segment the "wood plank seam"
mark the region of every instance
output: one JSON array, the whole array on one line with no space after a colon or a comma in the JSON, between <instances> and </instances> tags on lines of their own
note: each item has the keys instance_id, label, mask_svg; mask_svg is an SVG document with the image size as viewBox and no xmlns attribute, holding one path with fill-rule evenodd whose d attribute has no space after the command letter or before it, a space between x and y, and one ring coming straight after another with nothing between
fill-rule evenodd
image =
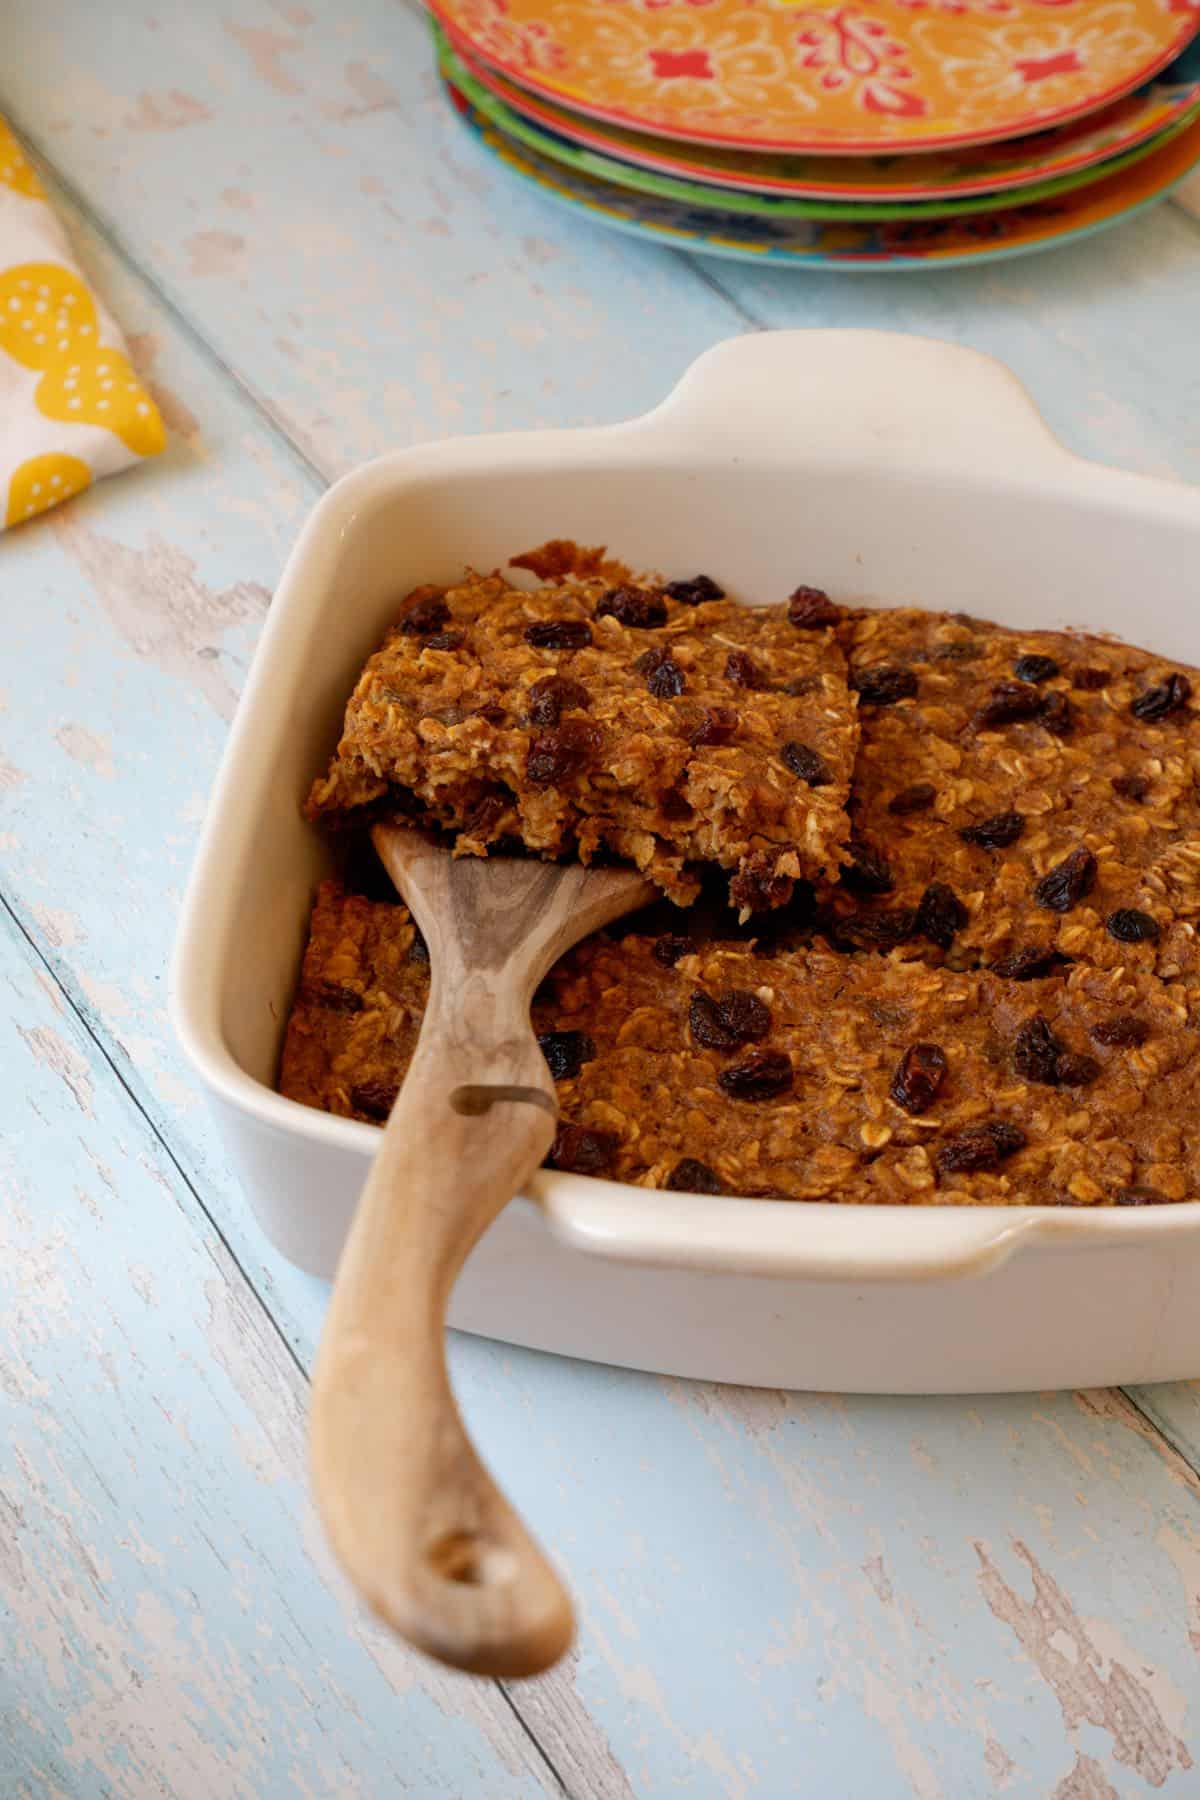
<instances>
[{"instance_id":1,"label":"wood plank seam","mask_svg":"<svg viewBox=\"0 0 1200 1800\"><path fill-rule=\"evenodd\" d=\"M509 1686L504 1680L496 1680L494 1684L505 1702L510 1708L521 1729L525 1732L562 1794L569 1800L588 1800L586 1795L574 1796L566 1781L546 1748L539 1740L526 1717L516 1703Z\"/></svg>"},{"instance_id":2,"label":"wood plank seam","mask_svg":"<svg viewBox=\"0 0 1200 1800\"><path fill-rule=\"evenodd\" d=\"M177 1175L241 1276L271 1320L272 1327L295 1367L307 1379L307 1373L300 1358L275 1321L264 1298L199 1191L198 1184L148 1108L146 1095L137 1091L140 1085L124 1066L119 1048L99 1023L74 986L40 942L33 927L12 899L0 888L0 903L14 930L23 939L53 985L80 1031L90 1039L155 1140L159 1143Z\"/></svg>"},{"instance_id":3,"label":"wood plank seam","mask_svg":"<svg viewBox=\"0 0 1200 1800\"><path fill-rule=\"evenodd\" d=\"M1153 1390L1117 1388L1110 1391L1122 1401L1136 1417L1130 1420L1131 1426L1147 1437L1186 1486L1200 1499L1200 1455L1194 1463L1187 1449L1167 1422L1155 1416L1152 1405Z\"/></svg>"},{"instance_id":4,"label":"wood plank seam","mask_svg":"<svg viewBox=\"0 0 1200 1800\"><path fill-rule=\"evenodd\" d=\"M36 160L52 196L56 188L140 284L149 292L158 307L221 377L225 378L259 417L270 434L280 442L308 480L323 491L330 486L338 472L324 469L265 398L239 371L232 366L195 321L141 261L123 237L113 219L99 210L69 177L65 176L33 133L15 115L0 92L0 112L19 141Z\"/></svg>"},{"instance_id":5,"label":"wood plank seam","mask_svg":"<svg viewBox=\"0 0 1200 1800\"><path fill-rule=\"evenodd\" d=\"M716 271L706 266L702 258L693 253L675 249L670 253L688 269L692 276L721 299L750 330L758 332L769 329L767 323L755 314L752 309L726 289Z\"/></svg>"},{"instance_id":6,"label":"wood plank seam","mask_svg":"<svg viewBox=\"0 0 1200 1800\"><path fill-rule=\"evenodd\" d=\"M0 904L14 932L23 940L79 1029L92 1043L179 1178L183 1192L196 1206L225 1258L260 1311L267 1329L283 1348L287 1362L306 1389L310 1384L309 1372L276 1319L266 1298L237 1254L200 1192L198 1184L159 1121L151 1114L134 1080L123 1070L115 1043L42 945L16 905L0 889ZM490 1683L498 1690L542 1759L552 1780L568 1800L585 1800L584 1796L574 1796L508 1686L500 1679Z\"/></svg>"},{"instance_id":7,"label":"wood plank seam","mask_svg":"<svg viewBox=\"0 0 1200 1800\"><path fill-rule=\"evenodd\" d=\"M1180 1481L1195 1497L1200 1498L1200 1474L1166 1429L1153 1417L1144 1400L1122 1388L1097 1391L1106 1401L1113 1400L1117 1416L1124 1415L1129 1426L1151 1443ZM1079 1399L1087 1407L1093 1397L1085 1390L1080 1392Z\"/></svg>"}]
</instances>

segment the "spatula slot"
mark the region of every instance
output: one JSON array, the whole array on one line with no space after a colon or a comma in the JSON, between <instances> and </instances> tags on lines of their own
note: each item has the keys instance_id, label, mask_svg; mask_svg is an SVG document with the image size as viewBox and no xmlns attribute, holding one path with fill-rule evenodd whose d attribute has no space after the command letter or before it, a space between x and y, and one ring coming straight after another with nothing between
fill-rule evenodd
<instances>
[{"instance_id":1,"label":"spatula slot","mask_svg":"<svg viewBox=\"0 0 1200 1800\"><path fill-rule=\"evenodd\" d=\"M455 1088L448 1097L453 1110L463 1116L479 1116L488 1112L493 1104L506 1102L536 1104L557 1120L558 1110L552 1097L538 1089L524 1086L497 1084L464 1084Z\"/></svg>"}]
</instances>

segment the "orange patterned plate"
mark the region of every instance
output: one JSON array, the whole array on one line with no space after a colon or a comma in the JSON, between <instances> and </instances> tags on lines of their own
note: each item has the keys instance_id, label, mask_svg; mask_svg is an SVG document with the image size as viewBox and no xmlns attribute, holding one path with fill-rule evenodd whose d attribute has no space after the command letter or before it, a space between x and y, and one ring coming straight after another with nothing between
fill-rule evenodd
<instances>
[{"instance_id":1,"label":"orange patterned plate","mask_svg":"<svg viewBox=\"0 0 1200 1800\"><path fill-rule=\"evenodd\" d=\"M533 92L609 123L702 143L797 153L924 150L990 142L1063 124L1122 97L1164 67L1200 31L1200 0L865 0L864 4L793 0L429 0L433 11L468 49Z\"/></svg>"},{"instance_id":2,"label":"orange patterned plate","mask_svg":"<svg viewBox=\"0 0 1200 1800\"><path fill-rule=\"evenodd\" d=\"M1057 185L1078 185L1093 177L1096 166L1149 150L1161 135L1187 121L1200 105L1200 41L1199 37L1152 80L1115 102L1065 126L999 143L921 153L869 155L790 155L682 143L606 124L533 95L486 64L472 59L460 43L451 47L457 63L503 107L538 128L583 149L668 179L695 182L753 196L779 196L847 205L956 203L1020 190L1021 199L1042 198ZM434 26L443 55L450 40Z\"/></svg>"}]
</instances>

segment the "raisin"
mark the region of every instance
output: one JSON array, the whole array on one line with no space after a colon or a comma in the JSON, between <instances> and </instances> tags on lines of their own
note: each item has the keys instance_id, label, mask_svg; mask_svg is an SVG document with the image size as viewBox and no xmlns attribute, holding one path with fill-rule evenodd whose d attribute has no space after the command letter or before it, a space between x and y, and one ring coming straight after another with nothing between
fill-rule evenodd
<instances>
[{"instance_id":1,"label":"raisin","mask_svg":"<svg viewBox=\"0 0 1200 1800\"><path fill-rule=\"evenodd\" d=\"M824 590L802 584L794 590L788 601L788 617L793 626L802 629L814 629L830 626L838 622L842 615L842 608L832 601Z\"/></svg>"},{"instance_id":2,"label":"raisin","mask_svg":"<svg viewBox=\"0 0 1200 1800\"><path fill-rule=\"evenodd\" d=\"M1133 772L1114 777L1111 784L1116 794L1139 803L1151 789L1152 782L1150 777L1140 772Z\"/></svg>"},{"instance_id":3,"label":"raisin","mask_svg":"<svg viewBox=\"0 0 1200 1800\"><path fill-rule=\"evenodd\" d=\"M597 1051L594 1042L587 1034L577 1030L544 1032L538 1035L538 1044L543 1053L553 1079L557 1081L575 1079L584 1063L593 1059Z\"/></svg>"},{"instance_id":4,"label":"raisin","mask_svg":"<svg viewBox=\"0 0 1200 1800\"><path fill-rule=\"evenodd\" d=\"M720 707L708 707L689 733L689 743L694 747L726 745L735 733L738 721L737 714L731 709Z\"/></svg>"},{"instance_id":5,"label":"raisin","mask_svg":"<svg viewBox=\"0 0 1200 1800\"><path fill-rule=\"evenodd\" d=\"M351 1087L349 1097L351 1107L355 1113L366 1114L370 1119L380 1122L387 1121L399 1091L399 1085L373 1080Z\"/></svg>"},{"instance_id":6,"label":"raisin","mask_svg":"<svg viewBox=\"0 0 1200 1800\"><path fill-rule=\"evenodd\" d=\"M426 586L415 589L407 598L397 621L399 631L405 635L426 636L438 632L451 619L450 609L444 598L444 590L436 587Z\"/></svg>"},{"instance_id":7,"label":"raisin","mask_svg":"<svg viewBox=\"0 0 1200 1800\"><path fill-rule=\"evenodd\" d=\"M691 953L693 945L690 939L685 936L673 934L658 939L654 942L652 953L656 961L666 967L673 967L683 957Z\"/></svg>"},{"instance_id":8,"label":"raisin","mask_svg":"<svg viewBox=\"0 0 1200 1800\"><path fill-rule=\"evenodd\" d=\"M959 836L965 843L986 849L999 849L1009 847L1019 839L1025 828L1025 816L1017 810L995 814L977 824L960 829Z\"/></svg>"},{"instance_id":9,"label":"raisin","mask_svg":"<svg viewBox=\"0 0 1200 1800\"><path fill-rule=\"evenodd\" d=\"M612 617L625 627L636 629L658 628L667 622L667 605L661 594L633 585L623 585L609 590L596 605L595 614L596 618Z\"/></svg>"},{"instance_id":10,"label":"raisin","mask_svg":"<svg viewBox=\"0 0 1200 1800\"><path fill-rule=\"evenodd\" d=\"M1160 926L1152 916L1142 910L1134 908L1119 908L1109 914L1105 922L1108 933L1120 942L1135 943L1158 940L1160 934Z\"/></svg>"},{"instance_id":11,"label":"raisin","mask_svg":"<svg viewBox=\"0 0 1200 1800\"><path fill-rule=\"evenodd\" d=\"M749 990L734 989L727 992L719 1003L720 1017L739 1043L758 1042L769 1034L772 1024L772 1017L769 1007L755 994Z\"/></svg>"},{"instance_id":12,"label":"raisin","mask_svg":"<svg viewBox=\"0 0 1200 1800\"><path fill-rule=\"evenodd\" d=\"M527 715L530 723L539 726L553 726L558 724L564 711L575 709L586 709L591 701L587 688L579 681L563 675L546 675L534 682L529 690Z\"/></svg>"},{"instance_id":13,"label":"raisin","mask_svg":"<svg viewBox=\"0 0 1200 1800\"><path fill-rule=\"evenodd\" d=\"M618 1138L614 1132L577 1125L567 1124L559 1126L546 1160L549 1165L562 1171L590 1175L600 1174L610 1168L617 1152Z\"/></svg>"},{"instance_id":14,"label":"raisin","mask_svg":"<svg viewBox=\"0 0 1200 1800\"><path fill-rule=\"evenodd\" d=\"M305 986L302 991L302 999L319 1006L324 1010L344 1014L355 1014L363 1011L364 1003L362 996L353 989L336 983L320 981Z\"/></svg>"},{"instance_id":15,"label":"raisin","mask_svg":"<svg viewBox=\"0 0 1200 1800\"><path fill-rule=\"evenodd\" d=\"M687 685L685 674L666 649L653 649L646 652L635 661L634 669L644 680L648 691L657 698L675 697L683 693Z\"/></svg>"},{"instance_id":16,"label":"raisin","mask_svg":"<svg viewBox=\"0 0 1200 1800\"><path fill-rule=\"evenodd\" d=\"M762 1100L776 1098L790 1091L793 1084L793 1071L790 1057L783 1051L759 1050L752 1053L742 1061L721 1071L718 1077L718 1085L730 1097L748 1100Z\"/></svg>"},{"instance_id":17,"label":"raisin","mask_svg":"<svg viewBox=\"0 0 1200 1800\"><path fill-rule=\"evenodd\" d=\"M414 935L407 953L407 961L414 964L422 965L428 965L430 961L428 946L424 937L420 930L414 926Z\"/></svg>"},{"instance_id":18,"label":"raisin","mask_svg":"<svg viewBox=\"0 0 1200 1800\"><path fill-rule=\"evenodd\" d=\"M1075 727L1075 716L1067 696L1056 690L1045 695L1039 716L1041 723L1045 729L1059 736L1069 736Z\"/></svg>"},{"instance_id":19,"label":"raisin","mask_svg":"<svg viewBox=\"0 0 1200 1800\"><path fill-rule=\"evenodd\" d=\"M918 782L896 793L888 803L888 811L895 816L904 816L927 810L933 803L936 797L936 789L932 783Z\"/></svg>"},{"instance_id":20,"label":"raisin","mask_svg":"<svg viewBox=\"0 0 1200 1800\"><path fill-rule=\"evenodd\" d=\"M1050 1086L1063 1087L1085 1086L1095 1080L1101 1072L1100 1066L1092 1056L1067 1050L1057 1038L1042 1015L1037 1014L1019 1029L1015 1042L1014 1062L1018 1072L1027 1080Z\"/></svg>"},{"instance_id":21,"label":"raisin","mask_svg":"<svg viewBox=\"0 0 1200 1800\"><path fill-rule=\"evenodd\" d=\"M1115 1014L1109 1018L1097 1021L1090 1028L1091 1037L1101 1044L1112 1047L1137 1047L1145 1042L1150 1033L1150 1027L1146 1021L1133 1014Z\"/></svg>"},{"instance_id":22,"label":"raisin","mask_svg":"<svg viewBox=\"0 0 1200 1800\"><path fill-rule=\"evenodd\" d=\"M1063 1047L1042 1015L1038 1014L1020 1027L1016 1036L1014 1048L1014 1063L1017 1071L1025 1080L1049 1086L1058 1085L1057 1069Z\"/></svg>"},{"instance_id":23,"label":"raisin","mask_svg":"<svg viewBox=\"0 0 1200 1800\"><path fill-rule=\"evenodd\" d=\"M915 922L916 934L924 937L945 951L949 949L957 932L967 923L969 916L967 909L952 888L942 882L934 882L927 887L918 905Z\"/></svg>"},{"instance_id":24,"label":"raisin","mask_svg":"<svg viewBox=\"0 0 1200 1800\"><path fill-rule=\"evenodd\" d=\"M1003 979L1026 981L1043 977L1050 974L1068 961L1052 948L1029 947L1014 952L991 965L991 973Z\"/></svg>"},{"instance_id":25,"label":"raisin","mask_svg":"<svg viewBox=\"0 0 1200 1800\"><path fill-rule=\"evenodd\" d=\"M427 650L450 651L460 648L465 641L465 633L458 630L438 631L424 639L423 648Z\"/></svg>"},{"instance_id":26,"label":"raisin","mask_svg":"<svg viewBox=\"0 0 1200 1800\"><path fill-rule=\"evenodd\" d=\"M985 1123L965 1128L945 1138L937 1151L938 1166L943 1173L976 1172L993 1170L1004 1160L1025 1146L1027 1139L1021 1128L1003 1120L990 1120Z\"/></svg>"},{"instance_id":27,"label":"raisin","mask_svg":"<svg viewBox=\"0 0 1200 1800\"><path fill-rule=\"evenodd\" d=\"M735 1046L736 1041L727 1030L721 1018L717 1002L703 992L695 992L691 999L689 1009L689 1024L693 1038L701 1047L728 1051Z\"/></svg>"},{"instance_id":28,"label":"raisin","mask_svg":"<svg viewBox=\"0 0 1200 1800\"><path fill-rule=\"evenodd\" d=\"M896 665L878 664L853 670L849 677L849 684L859 695L860 704L881 707L893 705L901 700L914 697L918 691L918 680L913 670Z\"/></svg>"},{"instance_id":29,"label":"raisin","mask_svg":"<svg viewBox=\"0 0 1200 1800\"><path fill-rule=\"evenodd\" d=\"M1043 709L1044 697L1033 687L1023 682L1005 681L994 686L990 697L976 710L971 722L976 729L991 729L1011 723L1035 718Z\"/></svg>"},{"instance_id":30,"label":"raisin","mask_svg":"<svg viewBox=\"0 0 1200 1800\"><path fill-rule=\"evenodd\" d=\"M689 579L672 581L666 585L665 592L669 598L683 604L695 606L705 602L721 600L725 597L725 592L713 579L703 573Z\"/></svg>"},{"instance_id":31,"label":"raisin","mask_svg":"<svg viewBox=\"0 0 1200 1800\"><path fill-rule=\"evenodd\" d=\"M1060 666L1052 657L1041 654L1028 653L1018 657L1013 666L1013 674L1019 680L1026 683L1036 684L1060 674Z\"/></svg>"},{"instance_id":32,"label":"raisin","mask_svg":"<svg viewBox=\"0 0 1200 1800\"><path fill-rule=\"evenodd\" d=\"M1064 1051L1059 1056L1056 1068L1056 1084L1063 1087L1087 1086L1101 1074L1100 1064L1090 1055L1068 1051Z\"/></svg>"},{"instance_id":33,"label":"raisin","mask_svg":"<svg viewBox=\"0 0 1200 1800\"><path fill-rule=\"evenodd\" d=\"M1130 710L1134 717L1144 722L1156 723L1187 705L1192 693L1191 684L1187 677L1177 672L1172 672L1160 683L1144 690L1131 704Z\"/></svg>"},{"instance_id":34,"label":"raisin","mask_svg":"<svg viewBox=\"0 0 1200 1800\"><path fill-rule=\"evenodd\" d=\"M772 1022L770 1010L756 995L747 990L729 990L718 1002L700 990L693 994L689 1009L689 1022L693 1037L702 1047L720 1050L731 1050L744 1043L757 1042L768 1035Z\"/></svg>"},{"instance_id":35,"label":"raisin","mask_svg":"<svg viewBox=\"0 0 1200 1800\"><path fill-rule=\"evenodd\" d=\"M1034 901L1039 907L1061 913L1069 911L1091 891L1095 881L1097 869L1095 858L1089 849L1081 847L1073 851L1037 882L1033 890Z\"/></svg>"},{"instance_id":36,"label":"raisin","mask_svg":"<svg viewBox=\"0 0 1200 1800\"><path fill-rule=\"evenodd\" d=\"M1139 1206L1163 1204L1170 1204L1168 1197L1159 1190L1144 1184L1135 1184L1122 1189L1115 1195L1114 1204L1118 1206Z\"/></svg>"},{"instance_id":37,"label":"raisin","mask_svg":"<svg viewBox=\"0 0 1200 1800\"><path fill-rule=\"evenodd\" d=\"M825 760L817 751L797 741L790 741L781 748L780 757L786 768L811 787L819 787L829 785L833 779L832 772Z\"/></svg>"},{"instance_id":38,"label":"raisin","mask_svg":"<svg viewBox=\"0 0 1200 1800\"><path fill-rule=\"evenodd\" d=\"M524 640L534 648L576 650L589 646L593 642L591 627L586 621L577 619L536 621L525 628Z\"/></svg>"},{"instance_id":39,"label":"raisin","mask_svg":"<svg viewBox=\"0 0 1200 1800\"><path fill-rule=\"evenodd\" d=\"M908 907L888 910L856 913L830 924L829 935L834 947L840 951L852 952L864 949L875 949L885 953L912 938L916 930L917 908Z\"/></svg>"},{"instance_id":40,"label":"raisin","mask_svg":"<svg viewBox=\"0 0 1200 1800\"><path fill-rule=\"evenodd\" d=\"M721 1184L716 1174L708 1164L695 1158L688 1157L680 1160L667 1178L665 1186L668 1190L714 1195L722 1192Z\"/></svg>"},{"instance_id":41,"label":"raisin","mask_svg":"<svg viewBox=\"0 0 1200 1800\"><path fill-rule=\"evenodd\" d=\"M560 785L578 772L597 748L600 740L599 730L587 721L567 720L554 729L534 737L528 753L526 774L529 785L540 788Z\"/></svg>"},{"instance_id":42,"label":"raisin","mask_svg":"<svg viewBox=\"0 0 1200 1800\"><path fill-rule=\"evenodd\" d=\"M847 847L852 861L840 868L840 880L843 886L853 893L864 895L876 895L892 891L894 884L891 868L884 854L856 833L852 833Z\"/></svg>"},{"instance_id":43,"label":"raisin","mask_svg":"<svg viewBox=\"0 0 1200 1800\"><path fill-rule=\"evenodd\" d=\"M724 670L725 678L736 685L753 690L761 689L766 685L763 673L751 655L743 650L733 650L728 655Z\"/></svg>"},{"instance_id":44,"label":"raisin","mask_svg":"<svg viewBox=\"0 0 1200 1800\"><path fill-rule=\"evenodd\" d=\"M1112 679L1112 672L1099 667L1083 665L1073 669L1071 677L1073 687L1083 691L1096 691L1107 686Z\"/></svg>"},{"instance_id":45,"label":"raisin","mask_svg":"<svg viewBox=\"0 0 1200 1800\"><path fill-rule=\"evenodd\" d=\"M755 851L744 858L730 886L729 893L731 904L740 911L744 909L753 912L768 911L787 902L792 892L792 878L775 872L782 849Z\"/></svg>"},{"instance_id":46,"label":"raisin","mask_svg":"<svg viewBox=\"0 0 1200 1800\"><path fill-rule=\"evenodd\" d=\"M889 1091L894 1102L911 1115L923 1114L934 1101L947 1069L947 1059L941 1047L935 1043L919 1042L908 1046L894 1072Z\"/></svg>"},{"instance_id":47,"label":"raisin","mask_svg":"<svg viewBox=\"0 0 1200 1800\"><path fill-rule=\"evenodd\" d=\"M483 705L478 709L478 715L490 724L497 727L505 723L507 715L503 706L498 703L491 702Z\"/></svg>"}]
</instances>

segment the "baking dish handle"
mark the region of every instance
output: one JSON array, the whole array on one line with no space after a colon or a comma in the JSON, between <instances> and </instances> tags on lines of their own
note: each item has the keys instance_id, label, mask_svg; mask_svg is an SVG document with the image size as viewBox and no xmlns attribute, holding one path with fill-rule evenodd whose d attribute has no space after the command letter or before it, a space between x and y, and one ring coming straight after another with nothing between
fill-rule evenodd
<instances>
[{"instance_id":1,"label":"baking dish handle","mask_svg":"<svg viewBox=\"0 0 1200 1800\"><path fill-rule=\"evenodd\" d=\"M605 1181L550 1178L540 1171L528 1188L555 1235L576 1249L608 1259L717 1274L743 1274L825 1282L900 1283L979 1277L997 1268L1019 1249L1042 1239L1093 1237L1082 1214L1071 1215L1075 1229L1059 1234L1053 1221L1025 1209L794 1204L655 1192L651 1206L644 1191Z\"/></svg>"},{"instance_id":2,"label":"baking dish handle","mask_svg":"<svg viewBox=\"0 0 1200 1800\"><path fill-rule=\"evenodd\" d=\"M873 451L901 464L909 453L925 468L942 464L985 471L1028 470L1029 458L1065 466L1077 461L1051 433L1022 385L1003 364L977 350L899 333L831 330L756 332L721 342L694 362L665 401L639 422L647 430L711 443L722 456L751 450L760 461L777 446L780 456L794 463L798 445L810 445L824 466L843 458L859 463Z\"/></svg>"}]
</instances>

